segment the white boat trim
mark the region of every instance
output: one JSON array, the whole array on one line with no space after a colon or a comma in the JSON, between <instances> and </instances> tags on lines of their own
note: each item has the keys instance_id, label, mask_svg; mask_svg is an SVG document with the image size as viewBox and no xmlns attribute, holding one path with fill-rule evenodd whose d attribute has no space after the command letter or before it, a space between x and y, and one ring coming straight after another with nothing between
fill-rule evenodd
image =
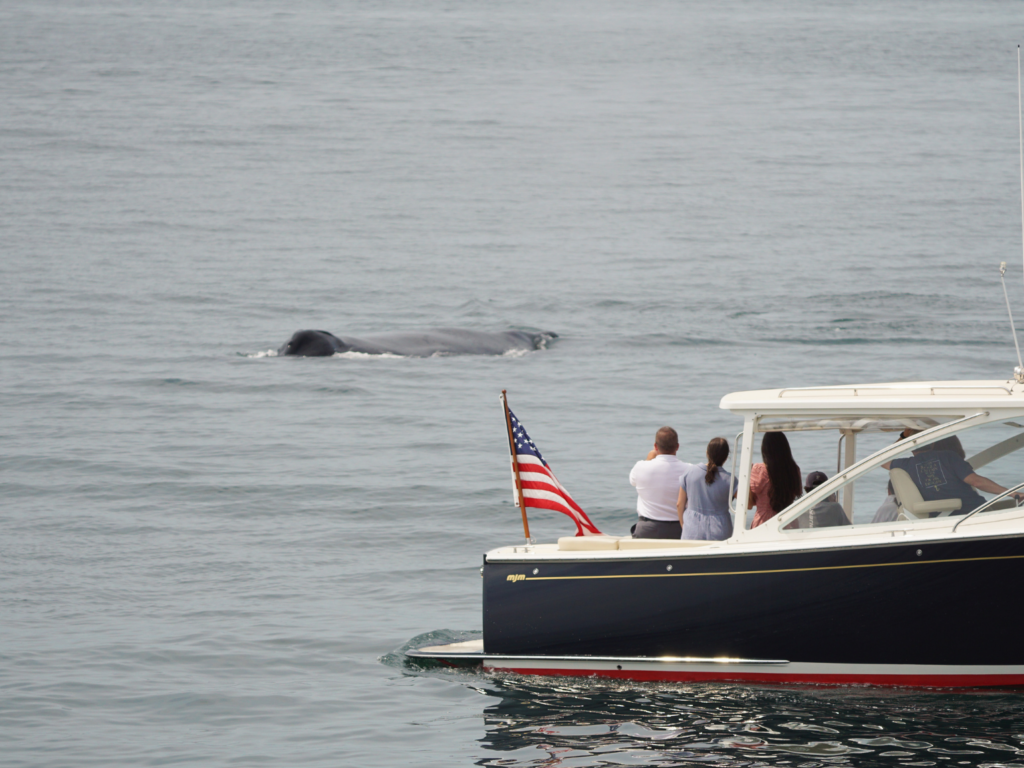
<instances>
[{"instance_id":1,"label":"white boat trim","mask_svg":"<svg viewBox=\"0 0 1024 768\"><path fill-rule=\"evenodd\" d=\"M950 517L926 520L844 526L840 528L805 529L783 539L771 539L762 541L714 542L702 547L616 550L570 551L559 550L557 544L541 544L510 546L492 550L485 555L491 563L598 561L632 561L721 557L744 557L757 554L827 551L869 547L884 547L914 543L922 546L952 541ZM986 518L965 518L966 525L955 536L955 541L962 542L1024 536L1020 522L1024 515L1024 507L986 513Z\"/></svg>"},{"instance_id":2,"label":"white boat trim","mask_svg":"<svg viewBox=\"0 0 1024 768\"><path fill-rule=\"evenodd\" d=\"M407 652L413 658L455 662L477 661L487 672L504 672L526 675L545 675L631 679L649 681L699 682L708 681L781 684L872 685L908 687L1024 686L1024 665L827 664L772 660L728 658L579 656L563 655L505 655L484 653L482 639L437 646L430 646Z\"/></svg>"},{"instance_id":3,"label":"white boat trim","mask_svg":"<svg viewBox=\"0 0 1024 768\"><path fill-rule=\"evenodd\" d=\"M569 655L511 655L489 654L484 652L483 640L473 640L439 646L430 646L411 651L407 655L422 658L478 658L486 662L496 661L509 662L579 663L584 664L596 663L609 664L699 664L738 665L783 665L791 663L785 660L756 660L721 657L713 658L665 656L656 657L573 656Z\"/></svg>"}]
</instances>

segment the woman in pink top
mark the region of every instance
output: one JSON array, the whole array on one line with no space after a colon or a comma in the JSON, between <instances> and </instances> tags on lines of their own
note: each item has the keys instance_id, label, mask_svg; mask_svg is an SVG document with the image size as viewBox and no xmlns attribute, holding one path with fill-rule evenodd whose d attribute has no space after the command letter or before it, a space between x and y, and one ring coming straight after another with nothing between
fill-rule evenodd
<instances>
[{"instance_id":1,"label":"woman in pink top","mask_svg":"<svg viewBox=\"0 0 1024 768\"><path fill-rule=\"evenodd\" d=\"M751 470L750 489L748 503L748 509L756 505L757 509L751 527L757 527L783 510L802 494L802 476L800 468L794 461L788 440L783 432L769 432L763 437L761 449L763 463L754 464Z\"/></svg>"}]
</instances>

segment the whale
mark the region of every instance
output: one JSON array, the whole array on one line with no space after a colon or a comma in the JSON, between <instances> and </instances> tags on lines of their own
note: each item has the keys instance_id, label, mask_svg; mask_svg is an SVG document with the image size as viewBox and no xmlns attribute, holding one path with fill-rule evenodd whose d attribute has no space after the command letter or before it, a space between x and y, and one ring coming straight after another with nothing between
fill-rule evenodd
<instances>
[{"instance_id":1,"label":"whale","mask_svg":"<svg viewBox=\"0 0 1024 768\"><path fill-rule=\"evenodd\" d=\"M435 328L426 330L369 334L359 338L349 336L339 337L324 330L298 330L278 351L278 356L320 357L349 352L377 355L386 354L414 357L427 357L437 355L499 355L516 350L534 350L544 348L548 342L558 336L551 332L529 332L516 330L492 332L454 328Z\"/></svg>"}]
</instances>

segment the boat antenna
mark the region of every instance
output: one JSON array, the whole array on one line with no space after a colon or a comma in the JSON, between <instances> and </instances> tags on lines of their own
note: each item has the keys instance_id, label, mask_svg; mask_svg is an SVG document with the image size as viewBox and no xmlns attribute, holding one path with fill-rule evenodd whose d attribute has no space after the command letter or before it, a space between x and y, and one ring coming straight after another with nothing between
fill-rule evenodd
<instances>
[{"instance_id":1,"label":"boat antenna","mask_svg":"<svg viewBox=\"0 0 1024 768\"><path fill-rule=\"evenodd\" d=\"M1018 106L1019 128L1019 147L1021 191L1021 206L1022 216L1021 220L1022 234L1022 255L1024 255L1024 112L1022 112L1021 91L1021 48L1019 44L1017 48L1018 78Z\"/></svg>"},{"instance_id":2,"label":"boat antenna","mask_svg":"<svg viewBox=\"0 0 1024 768\"><path fill-rule=\"evenodd\" d=\"M1022 110L1021 87L1021 49L1018 43L1017 50L1018 78L1018 107L1019 129L1019 149L1021 192L1022 255L1024 255L1024 110ZM1000 262L1000 277L1012 329L1018 360L1018 365L1014 370L1014 378L1017 383L1024 383L1024 363L1021 359L1021 355L1004 277L1006 269L1006 262Z\"/></svg>"},{"instance_id":3,"label":"boat antenna","mask_svg":"<svg viewBox=\"0 0 1024 768\"><path fill-rule=\"evenodd\" d=\"M1022 362L1021 355L1009 299L1004 277L1006 269L1006 262L1001 262L1000 267L1000 278L1004 293L1005 298L1016 350L1018 359L1018 365L1014 370L1014 379L1019 383L1024 383L1024 362Z\"/></svg>"}]
</instances>

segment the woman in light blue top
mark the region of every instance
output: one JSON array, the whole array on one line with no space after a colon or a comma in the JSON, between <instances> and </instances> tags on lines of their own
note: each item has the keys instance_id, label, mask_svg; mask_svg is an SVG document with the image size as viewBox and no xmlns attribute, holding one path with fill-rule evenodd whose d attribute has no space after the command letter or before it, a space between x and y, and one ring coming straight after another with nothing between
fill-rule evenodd
<instances>
[{"instance_id":1,"label":"woman in light blue top","mask_svg":"<svg viewBox=\"0 0 1024 768\"><path fill-rule=\"evenodd\" d=\"M677 501L677 513L683 528L681 538L691 540L724 540L731 537L733 529L732 517L729 508L729 495L731 483L731 474L721 468L729 456L729 445L726 439L718 437L711 440L707 447L707 463L691 465L680 478L680 488Z\"/></svg>"}]
</instances>

